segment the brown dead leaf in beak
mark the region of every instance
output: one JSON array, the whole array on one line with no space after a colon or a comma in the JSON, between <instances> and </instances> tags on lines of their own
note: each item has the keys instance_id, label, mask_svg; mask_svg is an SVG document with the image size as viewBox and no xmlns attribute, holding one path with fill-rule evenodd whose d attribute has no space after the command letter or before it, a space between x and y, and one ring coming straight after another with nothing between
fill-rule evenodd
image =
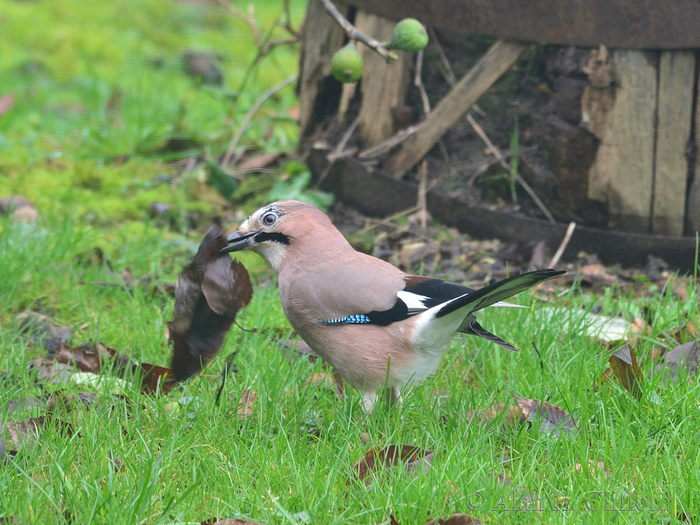
<instances>
[{"instance_id":1,"label":"brown dead leaf in beak","mask_svg":"<svg viewBox=\"0 0 700 525\"><path fill-rule=\"evenodd\" d=\"M429 469L433 459L434 451L408 445L390 445L386 447L375 447L369 450L362 459L355 463L353 467L359 480L367 482L368 476L373 472L385 468L389 469L400 464L403 464L409 476L414 476Z\"/></svg>"},{"instance_id":2,"label":"brown dead leaf in beak","mask_svg":"<svg viewBox=\"0 0 700 525\"><path fill-rule=\"evenodd\" d=\"M172 390L176 385L176 381L174 380L172 371L168 368L147 363L140 364L140 371L137 366L135 372L141 372L140 381L142 393L150 394L154 394L158 392L160 385L160 391L165 394Z\"/></svg>"},{"instance_id":3,"label":"brown dead leaf in beak","mask_svg":"<svg viewBox=\"0 0 700 525\"><path fill-rule=\"evenodd\" d=\"M641 384L642 372L637 362L636 355L633 349L626 345L618 350L610 356L609 361L611 368L615 375L620 381L623 387L633 395L637 399L642 398L642 391Z\"/></svg>"},{"instance_id":4,"label":"brown dead leaf in beak","mask_svg":"<svg viewBox=\"0 0 700 525\"><path fill-rule=\"evenodd\" d=\"M248 305L252 296L252 287L248 273L241 263L219 251L227 245L222 226L216 223L209 230L202 241L192 263L183 270L177 281L174 320L169 323L170 337L174 347L171 368L176 381L182 381L199 372L217 353L239 310Z\"/></svg>"}]
</instances>

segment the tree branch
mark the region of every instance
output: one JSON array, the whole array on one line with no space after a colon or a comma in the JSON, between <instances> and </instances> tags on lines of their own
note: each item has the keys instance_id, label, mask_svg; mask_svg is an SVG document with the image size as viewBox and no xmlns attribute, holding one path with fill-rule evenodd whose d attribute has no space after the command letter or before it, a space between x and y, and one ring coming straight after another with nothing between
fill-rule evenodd
<instances>
[{"instance_id":1,"label":"tree branch","mask_svg":"<svg viewBox=\"0 0 700 525\"><path fill-rule=\"evenodd\" d=\"M360 31L344 17L330 0L322 0L323 4L327 11L337 22L343 29L351 40L355 40L361 42L376 52L385 59L389 64L399 59L397 55L386 48L384 43L378 41L366 35Z\"/></svg>"}]
</instances>

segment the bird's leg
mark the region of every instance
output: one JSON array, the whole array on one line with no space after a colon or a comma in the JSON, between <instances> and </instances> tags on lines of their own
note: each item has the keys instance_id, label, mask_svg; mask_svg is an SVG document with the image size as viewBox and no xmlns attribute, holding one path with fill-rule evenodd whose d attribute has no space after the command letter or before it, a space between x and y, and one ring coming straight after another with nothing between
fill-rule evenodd
<instances>
[{"instance_id":1,"label":"bird's leg","mask_svg":"<svg viewBox=\"0 0 700 525\"><path fill-rule=\"evenodd\" d=\"M362 402L364 409L367 414L371 413L378 399L378 396L376 390L366 390L362 392Z\"/></svg>"},{"instance_id":2,"label":"bird's leg","mask_svg":"<svg viewBox=\"0 0 700 525\"><path fill-rule=\"evenodd\" d=\"M388 400L390 405L398 404L402 403L403 399L400 390L397 386L393 386L389 388L388 387L387 392Z\"/></svg>"},{"instance_id":3,"label":"bird's leg","mask_svg":"<svg viewBox=\"0 0 700 525\"><path fill-rule=\"evenodd\" d=\"M343 378L341 374L333 368L333 377L335 385L335 389L338 396L341 400L345 398L345 383Z\"/></svg>"}]
</instances>

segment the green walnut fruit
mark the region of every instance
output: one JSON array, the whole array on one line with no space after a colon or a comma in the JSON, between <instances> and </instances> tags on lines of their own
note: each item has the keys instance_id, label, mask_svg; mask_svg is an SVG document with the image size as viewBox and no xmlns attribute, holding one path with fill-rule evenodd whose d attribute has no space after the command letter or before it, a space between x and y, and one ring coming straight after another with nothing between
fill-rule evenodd
<instances>
[{"instance_id":1,"label":"green walnut fruit","mask_svg":"<svg viewBox=\"0 0 700 525\"><path fill-rule=\"evenodd\" d=\"M355 82L361 78L364 64L362 57L358 51L355 43L351 42L336 52L331 59L331 70L334 77L341 82L350 83Z\"/></svg>"},{"instance_id":2,"label":"green walnut fruit","mask_svg":"<svg viewBox=\"0 0 700 525\"><path fill-rule=\"evenodd\" d=\"M428 43L428 35L426 29L418 20L411 18L406 18L399 22L395 27L388 45L387 46L388 49L395 49L410 52L418 52L426 47Z\"/></svg>"}]
</instances>

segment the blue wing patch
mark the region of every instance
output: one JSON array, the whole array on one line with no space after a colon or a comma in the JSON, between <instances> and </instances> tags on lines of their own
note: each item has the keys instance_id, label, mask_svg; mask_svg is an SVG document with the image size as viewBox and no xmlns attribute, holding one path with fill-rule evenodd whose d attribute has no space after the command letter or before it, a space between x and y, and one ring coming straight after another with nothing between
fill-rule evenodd
<instances>
[{"instance_id":1,"label":"blue wing patch","mask_svg":"<svg viewBox=\"0 0 700 525\"><path fill-rule=\"evenodd\" d=\"M367 324L372 322L368 315L362 314L353 315L347 316L343 318L339 318L327 320L319 320L320 323L325 324L329 324L333 325L340 324Z\"/></svg>"}]
</instances>

